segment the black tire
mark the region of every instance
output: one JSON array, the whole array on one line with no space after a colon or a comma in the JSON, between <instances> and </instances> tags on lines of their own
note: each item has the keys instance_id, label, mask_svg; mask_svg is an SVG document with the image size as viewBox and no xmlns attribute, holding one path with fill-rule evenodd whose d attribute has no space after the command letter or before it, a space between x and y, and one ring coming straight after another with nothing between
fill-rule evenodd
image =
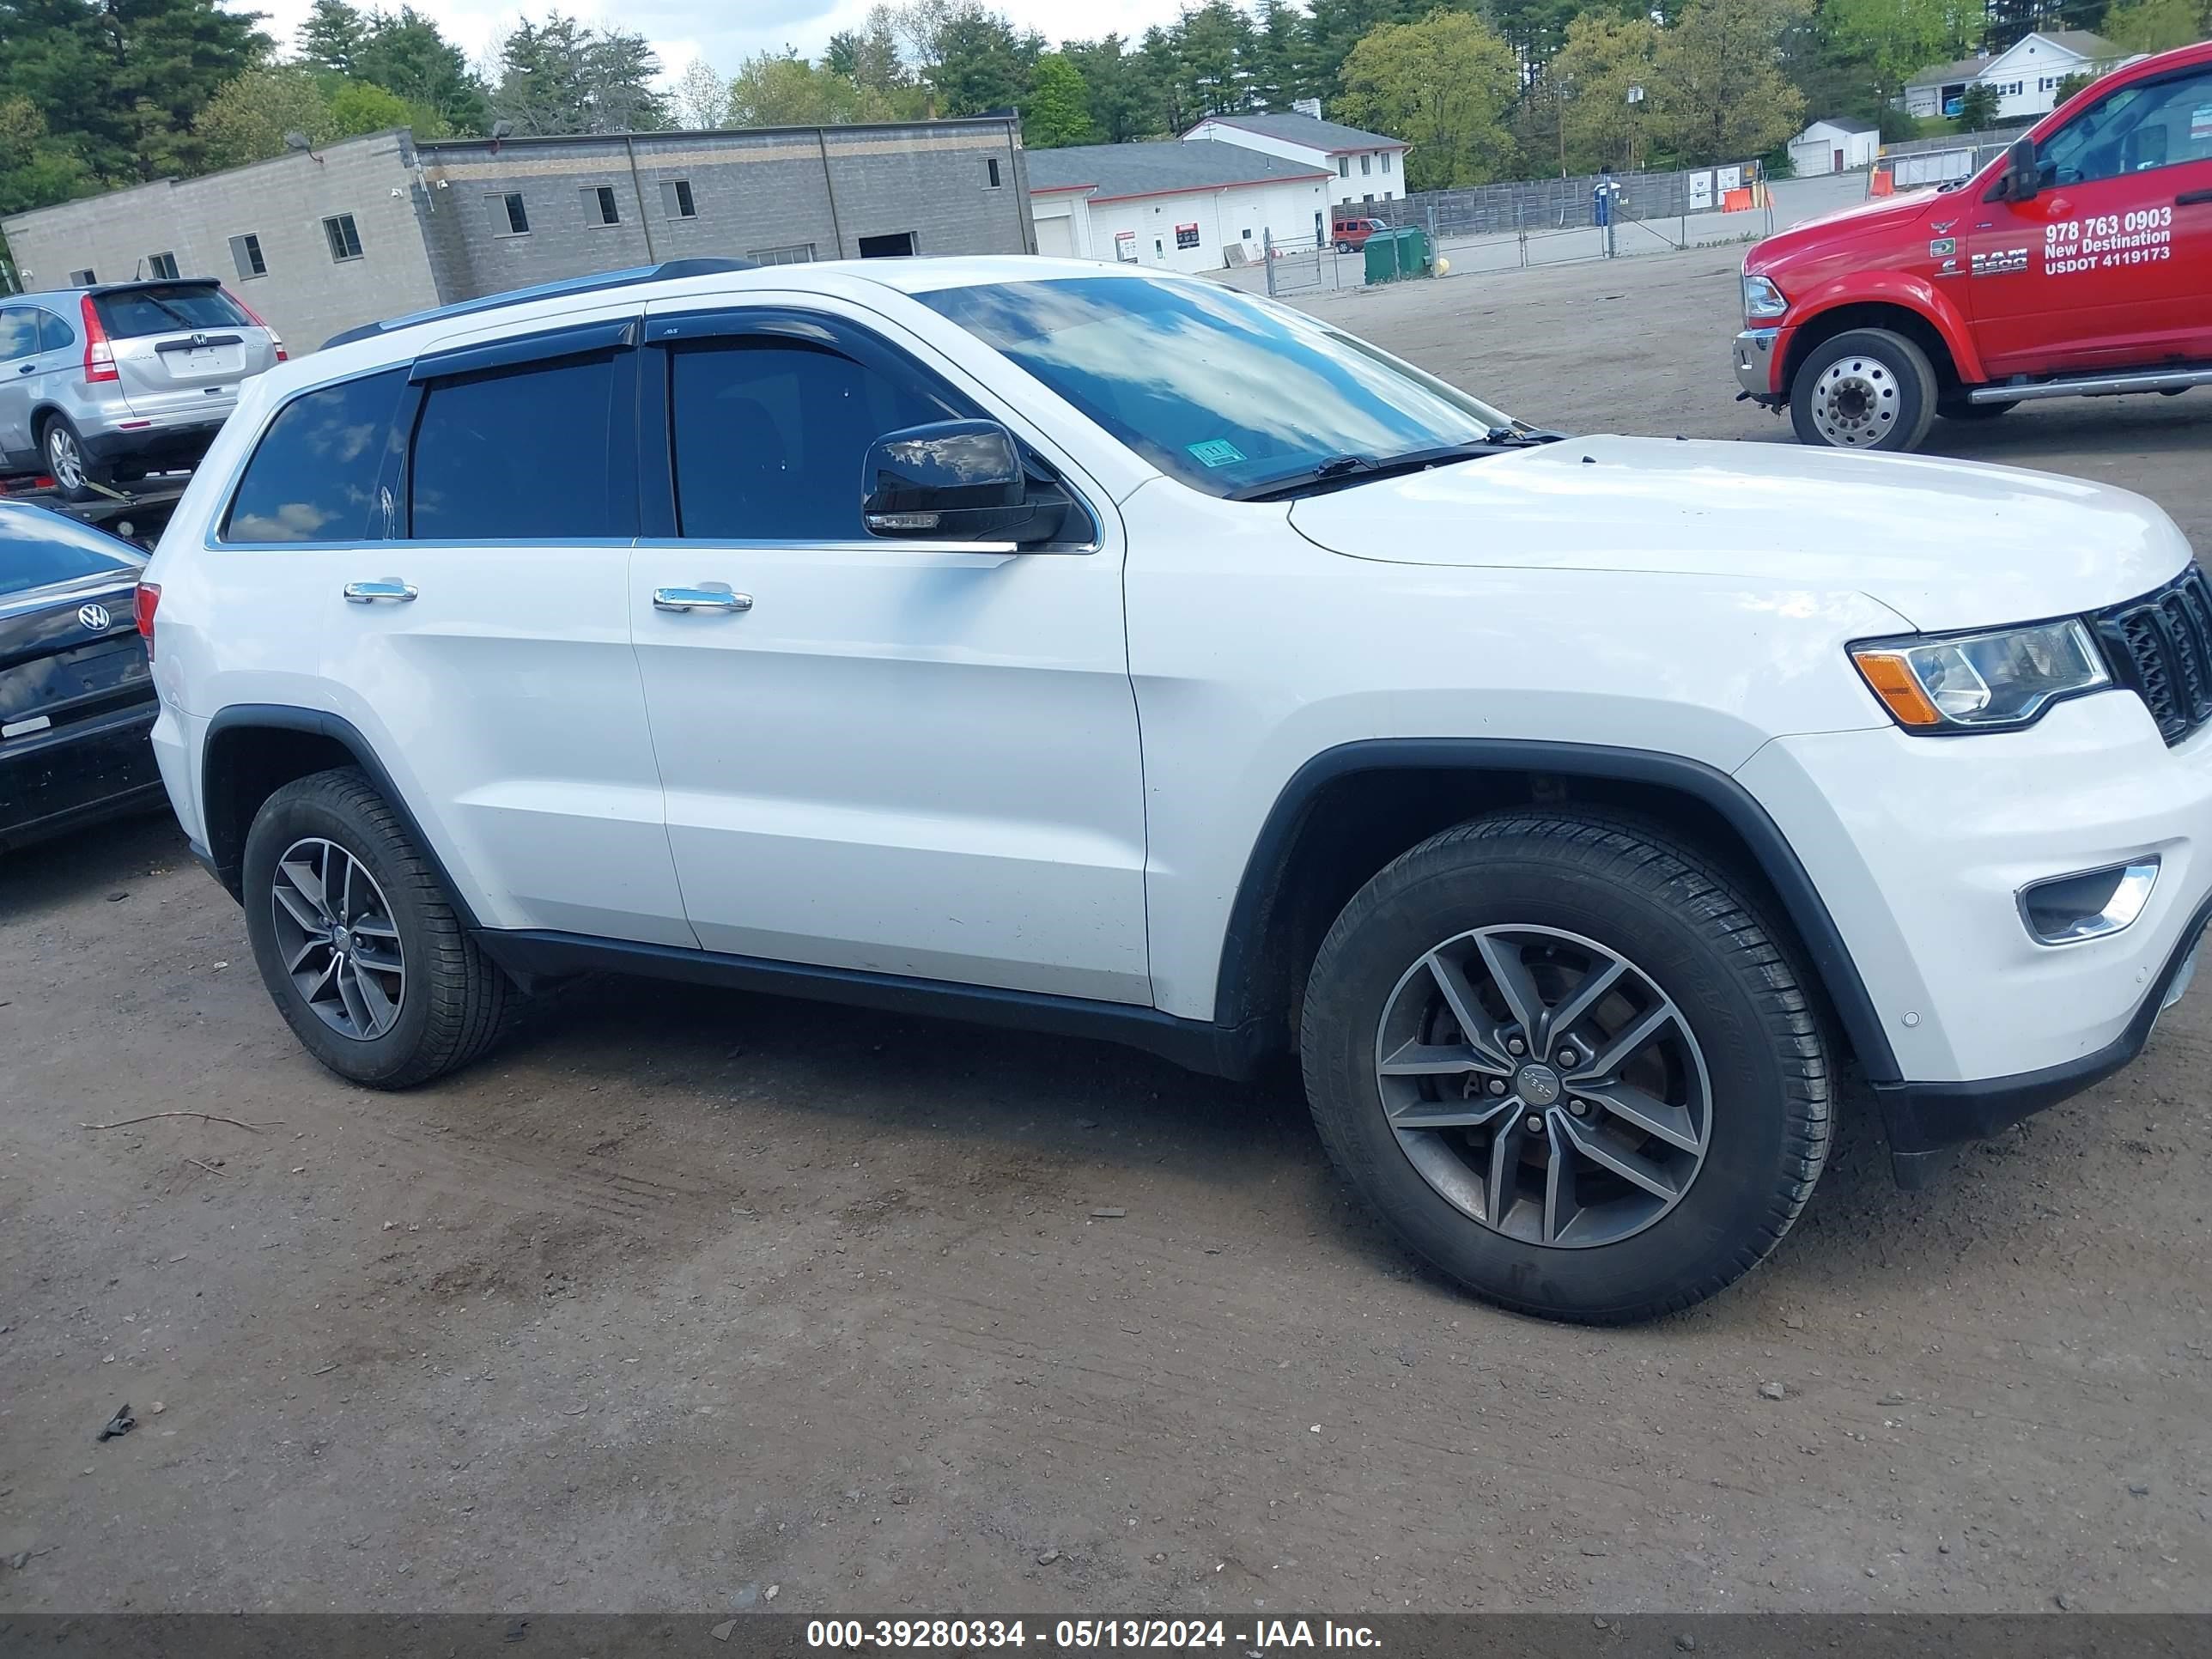
<instances>
[{"instance_id":1,"label":"black tire","mask_svg":"<svg viewBox=\"0 0 2212 1659\"><path fill-rule=\"evenodd\" d=\"M1863 451L1905 452L1917 448L1924 439L1936 411L1938 380L1929 358L1917 343L1902 335L1881 328L1849 331L1812 348L1796 371L1790 400L1793 424L1801 443ZM1831 370L1838 370L1838 383L1832 392L1822 385Z\"/></svg>"},{"instance_id":2,"label":"black tire","mask_svg":"<svg viewBox=\"0 0 2212 1659\"><path fill-rule=\"evenodd\" d=\"M1341 1173L1410 1249L1478 1296L1518 1312L1599 1325L1644 1320L1691 1305L1729 1285L1773 1250L1808 1201L1829 1147L1831 1076L1825 1045L1802 976L1750 899L1698 855L1638 822L1597 815L1516 811L1462 823L1408 851L1370 881L1340 914L1316 956L1302 1014L1302 1059L1310 1104L1322 1138ZM1577 934L1630 960L1680 1009L1710 1079L1709 1137L1700 1165L1675 1203L1630 1237L1577 1248L1507 1237L1446 1198L1419 1170L1388 1120L1376 1064L1385 1011L1429 952L1476 927L1510 926Z\"/></svg>"},{"instance_id":3,"label":"black tire","mask_svg":"<svg viewBox=\"0 0 2212 1659\"><path fill-rule=\"evenodd\" d=\"M511 981L471 942L436 873L398 817L361 769L348 767L319 773L285 784L269 797L257 814L245 843L242 875L247 933L265 987L304 1047L325 1066L351 1081L386 1090L415 1086L473 1062L503 1036L523 1000ZM344 1036L315 1012L289 971L278 940L274 892L281 858L308 837L329 842L356 860L381 890L406 968L395 1020L380 1036Z\"/></svg>"},{"instance_id":4,"label":"black tire","mask_svg":"<svg viewBox=\"0 0 2212 1659\"><path fill-rule=\"evenodd\" d=\"M95 487L109 483L112 470L94 459L87 453L81 436L68 418L56 412L46 416L39 432L43 466L65 499L75 501L96 499L101 492Z\"/></svg>"},{"instance_id":5,"label":"black tire","mask_svg":"<svg viewBox=\"0 0 2212 1659\"><path fill-rule=\"evenodd\" d=\"M2008 413L2019 406L2018 400L1978 403L1960 400L1938 404L1936 413L1941 418L1965 423L1986 422Z\"/></svg>"}]
</instances>

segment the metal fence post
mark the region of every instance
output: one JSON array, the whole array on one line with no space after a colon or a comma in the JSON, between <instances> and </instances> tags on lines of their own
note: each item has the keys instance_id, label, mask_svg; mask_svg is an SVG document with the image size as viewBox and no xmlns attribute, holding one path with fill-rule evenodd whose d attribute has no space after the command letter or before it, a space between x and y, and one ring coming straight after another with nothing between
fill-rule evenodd
<instances>
[{"instance_id":1,"label":"metal fence post","mask_svg":"<svg viewBox=\"0 0 2212 1659\"><path fill-rule=\"evenodd\" d=\"M1271 228L1263 227L1263 257L1265 273L1266 292L1269 297L1276 297L1276 277Z\"/></svg>"}]
</instances>

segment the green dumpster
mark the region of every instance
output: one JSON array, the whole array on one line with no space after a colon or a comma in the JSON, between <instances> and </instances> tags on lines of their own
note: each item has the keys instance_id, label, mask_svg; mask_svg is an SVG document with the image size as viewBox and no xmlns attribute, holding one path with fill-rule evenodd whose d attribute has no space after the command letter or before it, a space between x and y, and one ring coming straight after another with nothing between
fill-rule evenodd
<instances>
[{"instance_id":1,"label":"green dumpster","mask_svg":"<svg viewBox=\"0 0 2212 1659\"><path fill-rule=\"evenodd\" d=\"M1381 229L1371 233L1364 245L1365 283L1371 284L1396 281L1400 274L1398 244L1405 232L1395 229Z\"/></svg>"},{"instance_id":2,"label":"green dumpster","mask_svg":"<svg viewBox=\"0 0 2212 1659\"><path fill-rule=\"evenodd\" d=\"M1419 228L1405 228L1395 232L1394 239L1396 252L1397 275L1402 277L1426 276L1431 274L1432 258L1426 234Z\"/></svg>"}]
</instances>

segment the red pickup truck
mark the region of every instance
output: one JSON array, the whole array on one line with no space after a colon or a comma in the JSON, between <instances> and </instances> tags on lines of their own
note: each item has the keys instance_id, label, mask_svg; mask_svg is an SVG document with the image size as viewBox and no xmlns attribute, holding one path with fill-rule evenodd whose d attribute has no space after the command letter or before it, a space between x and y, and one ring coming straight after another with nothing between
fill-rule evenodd
<instances>
[{"instance_id":1,"label":"red pickup truck","mask_svg":"<svg viewBox=\"0 0 2212 1659\"><path fill-rule=\"evenodd\" d=\"M1802 442L1862 449L1911 450L1923 440L1934 418L1987 420L2032 398L2179 392L2212 383L2212 41L2135 62L2075 94L1975 176L1957 184L1880 199L1796 227L1755 245L1741 268L1745 330L1735 341L1735 367L1743 397L1790 412Z\"/></svg>"}]
</instances>

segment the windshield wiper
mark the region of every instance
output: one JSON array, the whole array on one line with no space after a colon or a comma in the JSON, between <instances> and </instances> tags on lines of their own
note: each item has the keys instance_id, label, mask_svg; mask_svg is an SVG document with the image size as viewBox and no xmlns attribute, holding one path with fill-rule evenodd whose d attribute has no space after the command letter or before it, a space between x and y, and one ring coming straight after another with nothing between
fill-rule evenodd
<instances>
[{"instance_id":1,"label":"windshield wiper","mask_svg":"<svg viewBox=\"0 0 2212 1659\"><path fill-rule=\"evenodd\" d=\"M1563 434L1509 428L1491 428L1482 438L1416 450L1380 459L1355 453L1334 457L1310 469L1232 491L1227 499L1242 501L1265 501L1290 498L1309 492L1366 483L1380 477L1425 470L1458 461L1486 457L1510 449L1559 441Z\"/></svg>"}]
</instances>

